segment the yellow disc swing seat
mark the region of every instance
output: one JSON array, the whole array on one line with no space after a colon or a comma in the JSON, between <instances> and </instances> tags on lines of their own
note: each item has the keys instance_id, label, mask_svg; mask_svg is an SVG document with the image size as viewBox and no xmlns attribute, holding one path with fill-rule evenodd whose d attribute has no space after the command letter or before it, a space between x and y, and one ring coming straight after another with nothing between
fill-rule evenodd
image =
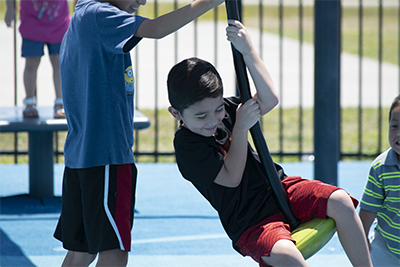
<instances>
[{"instance_id":1,"label":"yellow disc swing seat","mask_svg":"<svg viewBox=\"0 0 400 267\"><path fill-rule=\"evenodd\" d=\"M305 260L307 259L320 250L332 237L336 231L335 221L331 218L324 219L320 218L316 218L301 224L292 232L292 237L296 242L296 246L302 254Z\"/></svg>"}]
</instances>

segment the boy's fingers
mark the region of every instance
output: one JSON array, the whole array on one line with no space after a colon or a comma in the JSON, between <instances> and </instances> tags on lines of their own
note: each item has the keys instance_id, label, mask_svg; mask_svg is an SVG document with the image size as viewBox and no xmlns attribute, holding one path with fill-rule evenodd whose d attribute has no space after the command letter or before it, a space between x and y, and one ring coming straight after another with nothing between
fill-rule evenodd
<instances>
[{"instance_id":1,"label":"boy's fingers","mask_svg":"<svg viewBox=\"0 0 400 267\"><path fill-rule=\"evenodd\" d=\"M239 27L241 27L242 24L238 21L236 20L228 20L228 24L232 26Z\"/></svg>"},{"instance_id":2,"label":"boy's fingers","mask_svg":"<svg viewBox=\"0 0 400 267\"><path fill-rule=\"evenodd\" d=\"M229 32L238 32L238 28L232 25L228 25L230 26L227 26L226 31Z\"/></svg>"},{"instance_id":3,"label":"boy's fingers","mask_svg":"<svg viewBox=\"0 0 400 267\"><path fill-rule=\"evenodd\" d=\"M232 19L227 21L229 25L234 26L235 26L235 22L237 21Z\"/></svg>"},{"instance_id":4,"label":"boy's fingers","mask_svg":"<svg viewBox=\"0 0 400 267\"><path fill-rule=\"evenodd\" d=\"M248 99L246 103L249 103L251 105L257 103L257 102L254 98L250 98L249 101Z\"/></svg>"}]
</instances>

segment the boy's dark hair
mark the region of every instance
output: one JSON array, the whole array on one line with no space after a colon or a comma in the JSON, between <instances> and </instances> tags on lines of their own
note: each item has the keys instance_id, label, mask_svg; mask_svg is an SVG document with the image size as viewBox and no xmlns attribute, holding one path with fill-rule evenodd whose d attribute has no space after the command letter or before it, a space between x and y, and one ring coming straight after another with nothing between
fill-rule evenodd
<instances>
[{"instance_id":1,"label":"boy's dark hair","mask_svg":"<svg viewBox=\"0 0 400 267\"><path fill-rule=\"evenodd\" d=\"M398 95L394 100L392 103L391 107L389 111L389 122L391 118L391 114L392 110L398 106L400 106L400 95Z\"/></svg>"},{"instance_id":2,"label":"boy's dark hair","mask_svg":"<svg viewBox=\"0 0 400 267\"><path fill-rule=\"evenodd\" d=\"M184 60L174 66L170 71L168 75L167 85L168 89L168 95L171 106L181 113L187 108L197 102L209 97L214 98L223 95L223 87L221 77L213 65L206 61L193 57Z\"/></svg>"}]
</instances>

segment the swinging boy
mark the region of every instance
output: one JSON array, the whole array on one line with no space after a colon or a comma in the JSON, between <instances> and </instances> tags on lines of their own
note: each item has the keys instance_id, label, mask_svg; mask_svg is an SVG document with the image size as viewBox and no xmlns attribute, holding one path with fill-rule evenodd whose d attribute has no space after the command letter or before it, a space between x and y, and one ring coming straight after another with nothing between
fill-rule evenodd
<instances>
[{"instance_id":1,"label":"swinging boy","mask_svg":"<svg viewBox=\"0 0 400 267\"><path fill-rule=\"evenodd\" d=\"M288 225L274 196L270 185L265 178L267 174L261 165L257 153L252 150L248 142L248 130L264 115L273 109L278 103L277 93L267 69L253 47L249 34L244 26L238 21L230 20L226 30L227 38L242 55L253 80L257 91L250 100L242 104L238 97L223 98L223 88L221 79L216 69L209 63L197 58L186 59L174 66L169 73L167 83L169 100L171 105L168 109L172 116L180 122L180 126L176 132L174 142L177 163L182 176L191 182L218 212L222 224L237 251L244 256L250 256L262 266L308 266L304 258L295 245ZM316 217L325 218L329 217L335 220L340 241L353 266L372 266L362 225L354 207L359 203L342 189L316 181L307 180L297 176L287 176L279 165L275 164L284 189L287 193L292 211L301 223Z\"/></svg>"}]
</instances>

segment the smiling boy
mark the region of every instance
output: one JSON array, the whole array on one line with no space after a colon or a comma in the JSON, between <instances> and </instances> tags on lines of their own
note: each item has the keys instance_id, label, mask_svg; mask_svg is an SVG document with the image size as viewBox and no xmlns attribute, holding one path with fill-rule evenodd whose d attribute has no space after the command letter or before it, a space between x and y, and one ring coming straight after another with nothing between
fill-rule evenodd
<instances>
[{"instance_id":1,"label":"smiling boy","mask_svg":"<svg viewBox=\"0 0 400 267\"><path fill-rule=\"evenodd\" d=\"M370 244L370 250L372 262L376 266L400 266L400 167L400 95L394 99L389 112L389 132L388 136L390 148L377 157L371 165L370 171L361 201L359 214L365 230L365 234L367 238L371 227L376 218L377 222L374 232L374 237Z\"/></svg>"},{"instance_id":2,"label":"smiling boy","mask_svg":"<svg viewBox=\"0 0 400 267\"><path fill-rule=\"evenodd\" d=\"M209 62L196 58L191 58L181 61L170 70L167 83L169 100L171 105L168 110L175 119L181 122L175 134L174 142L177 164L183 177L191 182L218 212L220 220L235 249L244 256L250 256L262 266L308 266L295 244L290 229L268 181L266 172L260 162L257 154L251 147L248 141L248 131L258 121L261 116L271 111L278 103L277 94L268 70L254 49L247 30L240 22L230 20L227 29L227 37L242 55L256 87L256 92L251 99L242 104L238 97L223 98L223 84L217 71ZM315 180L311 181L297 176L287 176L281 166L275 165L278 175L287 194L293 213L302 223L316 217L325 218L330 217L335 220L339 237L346 253L354 266L371 266L367 245L360 220L354 208L357 201L351 198L344 190Z\"/></svg>"}]
</instances>

